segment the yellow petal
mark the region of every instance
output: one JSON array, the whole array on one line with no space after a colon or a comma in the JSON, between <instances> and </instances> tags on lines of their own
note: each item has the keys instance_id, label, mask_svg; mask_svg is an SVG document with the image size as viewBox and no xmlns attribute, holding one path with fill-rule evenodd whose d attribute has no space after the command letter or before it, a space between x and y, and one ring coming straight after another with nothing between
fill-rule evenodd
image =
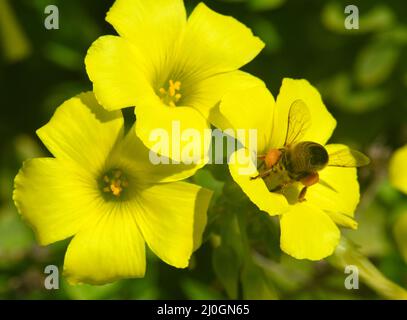
<instances>
[{"instance_id":1,"label":"yellow petal","mask_svg":"<svg viewBox=\"0 0 407 320\"><path fill-rule=\"evenodd\" d=\"M288 212L284 213L281 217L280 223L281 227L281 249L288 254L298 259L320 260L332 254L340 239L340 231L330 217L319 208L306 202L293 205Z\"/></svg>"},{"instance_id":2,"label":"yellow petal","mask_svg":"<svg viewBox=\"0 0 407 320\"><path fill-rule=\"evenodd\" d=\"M154 70L155 66L145 59L139 50L127 40L123 38L114 36L102 36L95 41L88 51L85 60L86 69L89 77L93 84L93 90L98 100L105 109L110 110L114 110L132 106L142 103L159 100L151 85L151 78L154 77Z\"/></svg>"},{"instance_id":3,"label":"yellow petal","mask_svg":"<svg viewBox=\"0 0 407 320\"><path fill-rule=\"evenodd\" d=\"M224 118L219 111L218 105L221 99L229 92L238 92L239 95L242 90L248 89L252 87L265 86L262 80L247 73L240 71L231 72L215 75L197 83L190 88L193 94L185 96L184 104L195 108L200 111L202 115L218 128L225 129L229 129L230 127L227 123L227 119Z\"/></svg>"},{"instance_id":4,"label":"yellow petal","mask_svg":"<svg viewBox=\"0 0 407 320\"><path fill-rule=\"evenodd\" d=\"M208 160L207 158L211 140L211 133L209 129L209 124L196 109L188 107L169 107L161 103L139 106L136 109L137 122L136 123L136 133L146 146L161 155L178 162L182 162L187 164L196 163L196 169L202 168Z\"/></svg>"},{"instance_id":5,"label":"yellow petal","mask_svg":"<svg viewBox=\"0 0 407 320\"><path fill-rule=\"evenodd\" d=\"M201 3L194 10L188 19L184 42L182 46L182 56L179 58L178 65L176 70L188 70L189 76L196 80L224 72L236 70L249 62L258 55L264 46L263 42L252 34L251 30L234 18L216 13L210 9L205 4Z\"/></svg>"},{"instance_id":6,"label":"yellow petal","mask_svg":"<svg viewBox=\"0 0 407 320\"><path fill-rule=\"evenodd\" d=\"M164 157L160 157L163 163L159 164L155 164L152 160L158 159L158 156L151 150L147 148L136 134L136 131L133 126L129 131L124 139L120 142L110 158L107 160L107 167L114 168L121 168L144 183L170 182L182 180L192 176L201 166L194 164L172 164L171 160Z\"/></svg>"},{"instance_id":7,"label":"yellow petal","mask_svg":"<svg viewBox=\"0 0 407 320\"><path fill-rule=\"evenodd\" d=\"M358 228L358 224L354 219L347 215L342 213L329 211L325 211L332 220L338 225L349 228L355 230Z\"/></svg>"},{"instance_id":8,"label":"yellow petal","mask_svg":"<svg viewBox=\"0 0 407 320\"><path fill-rule=\"evenodd\" d=\"M308 188L306 196L307 201L317 206L326 211L342 213L351 217L353 217L356 208L360 198L359 186L357 178L357 172L355 168L331 167L327 167L319 172L320 179L319 183ZM343 145L336 144L334 145L327 145L326 148L329 154L344 147Z\"/></svg>"},{"instance_id":9,"label":"yellow petal","mask_svg":"<svg viewBox=\"0 0 407 320\"><path fill-rule=\"evenodd\" d=\"M113 25L119 35L129 40L140 52L145 60L161 72L165 70L169 72L176 56L179 45L182 40L183 30L186 24L186 15L183 0L156 0L152 1L140 0L117 0L113 5L107 14L106 20ZM165 78L169 74L155 74L155 76L164 77L160 79L155 79L163 82L169 80ZM128 64L130 61L122 61Z\"/></svg>"},{"instance_id":10,"label":"yellow petal","mask_svg":"<svg viewBox=\"0 0 407 320\"><path fill-rule=\"evenodd\" d=\"M394 187L398 188L401 191L407 194L407 145L395 151L390 161L389 170L389 176L390 180Z\"/></svg>"},{"instance_id":11,"label":"yellow petal","mask_svg":"<svg viewBox=\"0 0 407 320\"><path fill-rule=\"evenodd\" d=\"M96 181L89 172L69 161L49 158L40 158L26 161L15 179L15 187L13 198L16 205L23 218L32 226L40 243L44 245L67 238L73 235L91 220L99 213L100 195L97 189Z\"/></svg>"},{"instance_id":12,"label":"yellow petal","mask_svg":"<svg viewBox=\"0 0 407 320\"><path fill-rule=\"evenodd\" d=\"M306 80L298 80L286 78L283 81L276 103L276 107L274 125L274 131L272 137L273 146L280 147L284 144L286 136L288 120L288 114L292 103L296 100L301 99L307 106L311 114L312 124L302 140L307 141L312 141L324 144L327 142L336 126L336 121L328 111L325 106L318 91Z\"/></svg>"},{"instance_id":13,"label":"yellow petal","mask_svg":"<svg viewBox=\"0 0 407 320\"><path fill-rule=\"evenodd\" d=\"M192 184L181 182L175 182L173 183L155 185L143 190L139 197L139 208L136 218L141 231L145 240L153 252L165 262L177 268L184 268L188 266L189 260L193 250L197 247L204 228L200 223L204 223L207 219L201 216L206 213L212 193Z\"/></svg>"},{"instance_id":14,"label":"yellow petal","mask_svg":"<svg viewBox=\"0 0 407 320\"><path fill-rule=\"evenodd\" d=\"M98 219L81 230L73 239L69 245L66 254L64 264L64 274L68 279L68 281L74 284L80 283L97 284L102 284L122 278L139 277L143 277L146 269L145 246L142 236L137 226L135 218L137 207L132 205L128 202L124 202L120 204L106 203L101 205Z\"/></svg>"},{"instance_id":15,"label":"yellow petal","mask_svg":"<svg viewBox=\"0 0 407 320\"><path fill-rule=\"evenodd\" d=\"M270 143L275 105L274 99L270 92L264 86L258 86L249 89L232 92L223 97L220 106L220 111L233 127L233 129L244 129L247 133L244 138L245 142L241 141L246 148L253 150L256 146L258 155L265 154L268 150ZM257 146L249 145L250 141L248 133L248 130L257 130Z\"/></svg>"},{"instance_id":16,"label":"yellow petal","mask_svg":"<svg viewBox=\"0 0 407 320\"><path fill-rule=\"evenodd\" d=\"M203 234L205 230L207 222L207 211L211 200L213 195L213 191L203 188L201 188L196 195L196 201L194 216L193 239L193 251L197 250L201 246Z\"/></svg>"},{"instance_id":17,"label":"yellow petal","mask_svg":"<svg viewBox=\"0 0 407 320\"><path fill-rule=\"evenodd\" d=\"M37 134L52 154L59 159L70 160L74 161L93 173L99 172L104 165L106 158L118 139L123 135L123 118L121 112L108 112L101 107L96 101L92 93L84 93L68 100L59 107L49 122L37 131Z\"/></svg>"},{"instance_id":18,"label":"yellow petal","mask_svg":"<svg viewBox=\"0 0 407 320\"><path fill-rule=\"evenodd\" d=\"M288 203L286 199L283 195L269 191L262 178L254 179L250 178L257 176L258 172L256 166L251 159L251 153L246 149L242 148L232 154L229 161L229 166L230 172L234 180L242 189L252 202L257 205L259 209L266 212L271 215L276 215L281 214L288 209Z\"/></svg>"}]
</instances>

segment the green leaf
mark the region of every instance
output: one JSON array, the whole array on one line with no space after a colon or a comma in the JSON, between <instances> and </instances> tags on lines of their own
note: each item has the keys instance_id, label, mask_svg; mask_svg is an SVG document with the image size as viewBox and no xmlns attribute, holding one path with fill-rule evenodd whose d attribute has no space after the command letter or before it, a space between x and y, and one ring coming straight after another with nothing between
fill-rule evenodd
<instances>
[{"instance_id":1,"label":"green leaf","mask_svg":"<svg viewBox=\"0 0 407 320\"><path fill-rule=\"evenodd\" d=\"M229 247L233 249L237 256L240 262L243 259L244 251L242 240L242 236L237 219L235 212L232 211L224 214L222 218L221 241L222 244Z\"/></svg>"},{"instance_id":2,"label":"green leaf","mask_svg":"<svg viewBox=\"0 0 407 320\"><path fill-rule=\"evenodd\" d=\"M30 230L26 224L22 221L21 217L10 203L9 205L4 207L0 209L0 261L5 261L18 259L24 251L29 249L33 245L34 241L32 234Z\"/></svg>"},{"instance_id":3,"label":"green leaf","mask_svg":"<svg viewBox=\"0 0 407 320\"><path fill-rule=\"evenodd\" d=\"M278 218L274 217L270 217L267 213L259 211L256 207L251 214L248 219L247 230L250 241L250 246L256 250L259 253L265 256L276 260L280 259L281 255L279 233L280 235Z\"/></svg>"},{"instance_id":4,"label":"green leaf","mask_svg":"<svg viewBox=\"0 0 407 320\"><path fill-rule=\"evenodd\" d=\"M228 296L232 299L236 299L238 294L238 285L240 269L240 260L232 247L223 244L218 247L214 249L212 260L214 271L217 277L222 284L226 291Z\"/></svg>"},{"instance_id":5,"label":"green leaf","mask_svg":"<svg viewBox=\"0 0 407 320\"><path fill-rule=\"evenodd\" d=\"M249 6L255 11L259 11L270 10L275 9L281 6L285 3L285 0L249 0Z\"/></svg>"},{"instance_id":6,"label":"green leaf","mask_svg":"<svg viewBox=\"0 0 407 320\"><path fill-rule=\"evenodd\" d=\"M223 299L222 295L218 292L212 288L206 283L204 284L192 279L188 278L182 282L181 286L188 299L197 300L216 300Z\"/></svg>"},{"instance_id":7,"label":"green leaf","mask_svg":"<svg viewBox=\"0 0 407 320\"><path fill-rule=\"evenodd\" d=\"M85 285L86 284L80 285L70 285L63 280L63 287L68 295L71 299L82 300L90 300L105 299L111 297L117 290L120 282L116 282L109 284L99 286Z\"/></svg>"},{"instance_id":8,"label":"green leaf","mask_svg":"<svg viewBox=\"0 0 407 320\"><path fill-rule=\"evenodd\" d=\"M268 276L279 289L288 292L293 292L302 288L300 287L306 286L311 279L314 273L315 263L307 260L298 260L282 253L280 260L276 261L259 256L256 257L256 262L267 271Z\"/></svg>"},{"instance_id":9,"label":"green leaf","mask_svg":"<svg viewBox=\"0 0 407 320\"><path fill-rule=\"evenodd\" d=\"M349 30L345 28L344 23L347 16L344 12L345 7L346 6L337 1L331 1L325 5L322 11L321 17L322 21L326 28L334 32L342 34L360 34L385 30L389 29L395 23L395 16L392 10L388 7L384 5L378 5L372 8L364 14L360 11L359 12L360 17L359 22L359 29L353 29Z\"/></svg>"},{"instance_id":10,"label":"green leaf","mask_svg":"<svg viewBox=\"0 0 407 320\"><path fill-rule=\"evenodd\" d=\"M399 205L402 198L402 196L400 192L393 186L389 179L385 179L380 185L377 192L377 198L379 199L385 204L389 206L395 205Z\"/></svg>"},{"instance_id":11,"label":"green leaf","mask_svg":"<svg viewBox=\"0 0 407 320\"><path fill-rule=\"evenodd\" d=\"M396 20L395 15L392 9L387 6L382 4L378 4L364 15L361 16L360 21L361 31L369 32L372 31L379 31L388 29L393 26Z\"/></svg>"},{"instance_id":12,"label":"green leaf","mask_svg":"<svg viewBox=\"0 0 407 320\"><path fill-rule=\"evenodd\" d=\"M355 72L356 80L361 86L368 87L373 87L382 83L388 79L394 69L400 55L399 49L391 45L380 43L375 43L368 46L359 53L356 61Z\"/></svg>"},{"instance_id":13,"label":"green leaf","mask_svg":"<svg viewBox=\"0 0 407 320\"><path fill-rule=\"evenodd\" d=\"M262 269L253 263L248 261L245 265L242 272L241 277L243 293L243 298L249 300L273 300L278 298L277 294L271 282L267 277Z\"/></svg>"},{"instance_id":14,"label":"green leaf","mask_svg":"<svg viewBox=\"0 0 407 320\"><path fill-rule=\"evenodd\" d=\"M351 240L355 243L360 246L360 252L368 256L383 256L389 252L390 246L386 233L386 209L375 201L370 203L368 207L362 211L356 214L356 219L358 222L358 230L344 230L343 233Z\"/></svg>"},{"instance_id":15,"label":"green leaf","mask_svg":"<svg viewBox=\"0 0 407 320\"><path fill-rule=\"evenodd\" d=\"M386 105L390 98L389 91L388 93L385 89L377 88L358 90L352 90L352 81L350 76L345 73L339 73L331 78L322 82L318 87L319 87L323 96L332 100L332 105L337 107L345 111L358 114L374 110L382 107Z\"/></svg>"},{"instance_id":16,"label":"green leaf","mask_svg":"<svg viewBox=\"0 0 407 320\"><path fill-rule=\"evenodd\" d=\"M31 52L31 46L18 21L14 13L7 0L0 0L0 39L5 57L7 61L13 62L21 60L27 57Z\"/></svg>"},{"instance_id":17,"label":"green leaf","mask_svg":"<svg viewBox=\"0 0 407 320\"><path fill-rule=\"evenodd\" d=\"M358 268L360 279L379 295L388 299L399 300L407 300L407 291L386 277L367 257L360 252L352 242L343 236L333 255L327 258L327 261L337 268L342 272L346 266L353 265Z\"/></svg>"},{"instance_id":18,"label":"green leaf","mask_svg":"<svg viewBox=\"0 0 407 320\"><path fill-rule=\"evenodd\" d=\"M197 171L193 177L193 181L197 184L214 192L213 199L213 204L216 200L222 193L224 182L219 181L215 179L211 171L206 167Z\"/></svg>"},{"instance_id":19,"label":"green leaf","mask_svg":"<svg viewBox=\"0 0 407 320\"><path fill-rule=\"evenodd\" d=\"M377 41L385 42L390 44L393 45L399 46L403 46L407 44L407 26L401 25L382 32L377 35Z\"/></svg>"},{"instance_id":20,"label":"green leaf","mask_svg":"<svg viewBox=\"0 0 407 320\"><path fill-rule=\"evenodd\" d=\"M228 3L241 3L246 1L248 0L220 0L220 1Z\"/></svg>"},{"instance_id":21,"label":"green leaf","mask_svg":"<svg viewBox=\"0 0 407 320\"><path fill-rule=\"evenodd\" d=\"M83 66L83 58L82 54L68 46L64 44L60 43L53 42L49 42L44 49L44 54L46 58L58 65L64 68L75 71L78 70L82 70Z\"/></svg>"},{"instance_id":22,"label":"green leaf","mask_svg":"<svg viewBox=\"0 0 407 320\"><path fill-rule=\"evenodd\" d=\"M244 236L241 233L236 214L233 210L222 213L219 219L220 229L220 235L217 247L213 250L212 261L214 271L218 279L226 290L228 296L233 299L236 299L238 294L238 283L241 267L245 254L245 249L243 243Z\"/></svg>"},{"instance_id":23,"label":"green leaf","mask_svg":"<svg viewBox=\"0 0 407 320\"><path fill-rule=\"evenodd\" d=\"M339 105L343 110L355 113L361 113L371 111L385 106L389 99L389 94L387 91L380 89L366 89L368 90L355 91L354 93L350 93L348 96L344 96Z\"/></svg>"}]
</instances>

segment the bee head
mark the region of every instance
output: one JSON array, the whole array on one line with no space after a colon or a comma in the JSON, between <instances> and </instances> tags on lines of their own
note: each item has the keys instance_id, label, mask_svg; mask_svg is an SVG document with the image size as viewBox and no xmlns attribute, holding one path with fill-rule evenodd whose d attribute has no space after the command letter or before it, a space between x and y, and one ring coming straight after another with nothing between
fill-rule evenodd
<instances>
[{"instance_id":1,"label":"bee head","mask_svg":"<svg viewBox=\"0 0 407 320\"><path fill-rule=\"evenodd\" d=\"M329 158L328 153L325 148L321 145L317 143L310 143L308 146L309 159L309 163L312 168L317 171L322 169L327 165Z\"/></svg>"}]
</instances>

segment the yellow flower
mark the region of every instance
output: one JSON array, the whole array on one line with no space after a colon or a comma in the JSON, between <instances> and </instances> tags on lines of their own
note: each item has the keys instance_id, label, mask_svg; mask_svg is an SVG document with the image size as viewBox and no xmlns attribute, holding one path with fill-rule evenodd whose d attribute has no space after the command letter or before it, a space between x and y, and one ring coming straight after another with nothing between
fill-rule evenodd
<instances>
[{"instance_id":1,"label":"yellow flower","mask_svg":"<svg viewBox=\"0 0 407 320\"><path fill-rule=\"evenodd\" d=\"M133 130L124 136L124 121L120 111L108 112L97 103L92 93L84 93L67 101L59 107L50 122L38 130L37 134L55 158L39 158L26 161L16 178L13 198L21 214L33 228L40 243L45 245L74 236L67 249L64 265L64 272L70 282L100 284L128 277L143 277L146 268L145 241L157 256L170 265L180 268L186 267L193 251L199 244L206 220L206 212L212 192L192 184L176 181L186 177L183 165L153 166L149 160L149 152L135 135Z\"/></svg>"},{"instance_id":2,"label":"yellow flower","mask_svg":"<svg viewBox=\"0 0 407 320\"><path fill-rule=\"evenodd\" d=\"M261 169L265 165L261 160L257 168L251 156L255 150L247 146L232 154L229 165L230 171L234 179L253 202L262 210L272 215L279 215L281 228L281 249L297 259L319 260L332 254L340 238L340 232L336 224L356 229L358 224L353 220L354 211L359 200L359 187L355 168L348 168L327 166L319 171L319 182L307 188L305 199L301 199L303 184L290 178L272 187L270 185L281 179L287 179L287 170L279 169L262 178L255 178L262 174ZM310 141L322 145L330 156L339 151L352 152L346 146L334 144L325 145L336 125L336 121L326 109L317 90L305 80L284 79L276 101L265 87L252 88L238 94L226 94L220 105L220 110L227 118L234 129L257 129L257 155L266 155L270 150L284 148L288 130L290 106L299 102L300 111L305 108L309 109L310 124L299 141ZM299 122L300 119L292 119Z\"/></svg>"},{"instance_id":3,"label":"yellow flower","mask_svg":"<svg viewBox=\"0 0 407 320\"><path fill-rule=\"evenodd\" d=\"M264 46L263 42L252 34L248 28L233 18L221 15L211 10L203 3L199 4L188 18L182 0L117 0L107 14L106 20L115 28L120 36L103 36L96 40L88 51L85 61L87 72L93 84L93 90L99 103L108 110L114 110L130 106L136 106L137 123L136 132L146 146L153 149L155 142L150 140L151 131L159 127L171 133L173 121L180 121L180 131L193 127L203 133L208 126L207 119L216 125L219 121L219 112L214 108L225 93L230 90L236 90L250 86L261 85L262 81L238 69L252 60ZM169 146L168 151L161 150L161 153L177 161L183 160ZM208 149L208 143L202 142L202 156ZM182 150L187 142L175 141Z\"/></svg>"},{"instance_id":4,"label":"yellow flower","mask_svg":"<svg viewBox=\"0 0 407 320\"><path fill-rule=\"evenodd\" d=\"M406 145L395 152L390 161L389 170L389 177L392 184L395 187L406 194L407 194L407 145Z\"/></svg>"}]
</instances>

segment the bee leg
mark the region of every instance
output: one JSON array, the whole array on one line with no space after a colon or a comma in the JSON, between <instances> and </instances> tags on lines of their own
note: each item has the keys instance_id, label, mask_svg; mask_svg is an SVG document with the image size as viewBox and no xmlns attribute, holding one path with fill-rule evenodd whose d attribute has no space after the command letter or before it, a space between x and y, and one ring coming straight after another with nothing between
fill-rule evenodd
<instances>
[{"instance_id":1,"label":"bee leg","mask_svg":"<svg viewBox=\"0 0 407 320\"><path fill-rule=\"evenodd\" d=\"M256 176L252 177L250 177L250 180L252 180L260 178L264 178L268 176L268 174L269 176L272 171L273 173L273 169L272 168L270 169L265 171L261 173Z\"/></svg>"},{"instance_id":2,"label":"bee leg","mask_svg":"<svg viewBox=\"0 0 407 320\"><path fill-rule=\"evenodd\" d=\"M259 170L265 165L264 162L264 161L259 164L261 165L258 165L257 170Z\"/></svg>"},{"instance_id":3,"label":"bee leg","mask_svg":"<svg viewBox=\"0 0 407 320\"><path fill-rule=\"evenodd\" d=\"M298 197L298 201L301 202L302 202L306 200L305 198L306 192L308 187L303 187Z\"/></svg>"},{"instance_id":4,"label":"bee leg","mask_svg":"<svg viewBox=\"0 0 407 320\"><path fill-rule=\"evenodd\" d=\"M307 190L307 188L319 182L319 175L317 172L313 172L308 175L300 180L301 182L304 186L299 195L298 200L300 202L302 202L306 200L305 197Z\"/></svg>"},{"instance_id":5,"label":"bee leg","mask_svg":"<svg viewBox=\"0 0 407 320\"><path fill-rule=\"evenodd\" d=\"M285 185L280 185L268 191L273 192L277 192L283 190L285 187Z\"/></svg>"}]
</instances>

